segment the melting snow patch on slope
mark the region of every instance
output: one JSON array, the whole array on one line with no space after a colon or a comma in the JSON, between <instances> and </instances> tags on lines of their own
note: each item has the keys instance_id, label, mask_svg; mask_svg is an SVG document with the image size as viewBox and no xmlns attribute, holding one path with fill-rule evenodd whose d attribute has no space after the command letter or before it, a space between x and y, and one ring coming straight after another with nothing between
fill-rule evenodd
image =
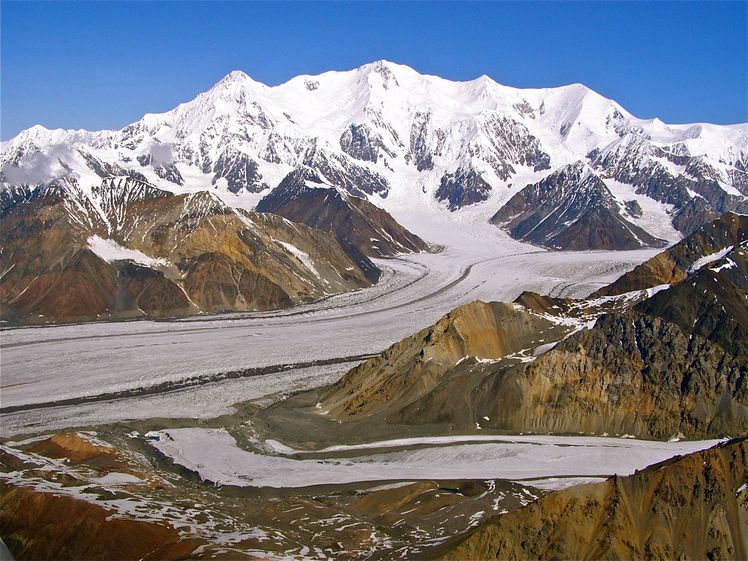
<instances>
[{"instance_id":1,"label":"melting snow patch on slope","mask_svg":"<svg viewBox=\"0 0 748 561\"><path fill-rule=\"evenodd\" d=\"M304 252L292 244L276 240L276 242L286 249L286 250L292 254L310 271L317 277L321 278L319 273L314 265L312 260L307 253Z\"/></svg>"},{"instance_id":2,"label":"melting snow patch on slope","mask_svg":"<svg viewBox=\"0 0 748 561\"><path fill-rule=\"evenodd\" d=\"M734 246L730 246L710 255L707 255L697 260L689 269L689 273L695 272L700 269L705 265L712 262L722 258L723 257L732 250Z\"/></svg>"},{"instance_id":3,"label":"melting snow patch on slope","mask_svg":"<svg viewBox=\"0 0 748 561\"><path fill-rule=\"evenodd\" d=\"M116 241L109 239L104 239L98 236L92 236L87 241L90 250L103 259L108 262L123 260L130 260L149 267L162 266L168 265L167 261L163 259L150 257L139 251L120 246Z\"/></svg>"},{"instance_id":4,"label":"melting snow patch on slope","mask_svg":"<svg viewBox=\"0 0 748 561\"><path fill-rule=\"evenodd\" d=\"M709 269L714 272L718 272L725 269L728 269L737 267L737 264L735 262L728 258L725 263L716 267Z\"/></svg>"},{"instance_id":5,"label":"melting snow patch on slope","mask_svg":"<svg viewBox=\"0 0 748 561\"><path fill-rule=\"evenodd\" d=\"M657 285L657 286L646 289L647 294L647 298L650 298L659 292L669 289L671 285L667 283L665 284Z\"/></svg>"}]
</instances>

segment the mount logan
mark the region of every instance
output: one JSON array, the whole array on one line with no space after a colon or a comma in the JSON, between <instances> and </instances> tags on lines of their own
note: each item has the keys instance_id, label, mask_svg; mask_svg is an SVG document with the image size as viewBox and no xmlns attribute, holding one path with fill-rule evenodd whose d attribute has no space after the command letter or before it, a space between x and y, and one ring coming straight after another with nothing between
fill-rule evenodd
<instances>
[{"instance_id":1,"label":"mount logan","mask_svg":"<svg viewBox=\"0 0 748 561\"><path fill-rule=\"evenodd\" d=\"M439 214L447 229L454 221L476 220L497 225L496 234L555 249L629 249L665 246L728 211L748 213L748 125L668 125L657 119L642 120L581 84L545 89L519 89L503 86L484 76L464 83L423 75L406 66L380 60L349 71L297 77L271 88L236 70L193 100L163 114L150 114L118 131L49 130L37 125L0 144L0 196L2 228L0 295L6 318L24 321L124 317L283 307L375 283L380 271L369 259L425 249L432 240L422 238L418 215L427 211ZM256 209L276 213L325 232L312 234L292 224L247 213ZM81 310L60 302L59 289L91 295ZM217 288L201 281L208 273L223 279ZM327 265L320 256L333 256Z\"/></svg>"}]
</instances>

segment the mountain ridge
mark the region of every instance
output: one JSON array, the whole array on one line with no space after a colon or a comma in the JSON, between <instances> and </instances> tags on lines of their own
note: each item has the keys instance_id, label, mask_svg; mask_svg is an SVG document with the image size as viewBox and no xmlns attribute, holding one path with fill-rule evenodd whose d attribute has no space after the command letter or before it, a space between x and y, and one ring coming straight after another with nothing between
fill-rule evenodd
<instances>
[{"instance_id":1,"label":"mountain ridge","mask_svg":"<svg viewBox=\"0 0 748 561\"><path fill-rule=\"evenodd\" d=\"M423 554L420 558L459 559L710 559L740 559L746 556L748 542L745 520L748 509L746 489L746 461L748 457L748 447L744 437L712 448L652 465L630 476L609 478L605 482L576 486L547 495L523 508L486 520L477 527Z\"/></svg>"},{"instance_id":2,"label":"mountain ridge","mask_svg":"<svg viewBox=\"0 0 748 561\"><path fill-rule=\"evenodd\" d=\"M617 181L631 188L631 198L614 201L623 215L625 203L636 203L646 216L641 221L625 218L655 238L663 237L649 227L666 214L673 227L686 235L699 225L727 211L748 212L748 124L726 125L694 124L670 126L657 119L637 119L619 104L579 84L550 88L521 89L504 86L485 76L468 81L455 82L419 73L409 67L378 60L349 71L297 76L277 86L267 86L235 70L205 92L165 113L146 113L142 119L115 131L49 131L37 125L0 144L0 165L4 187L43 184L73 172L85 189L97 182L90 163L76 153L77 149L110 166L140 174L159 187L176 192L212 189L230 205L251 209L289 173L301 166L311 167L333 185L340 186L391 212L403 204L423 204L456 212L468 206L480 207L487 219L522 187L533 184L565 166L581 162L590 166L601 181ZM672 230L667 241L676 241Z\"/></svg>"},{"instance_id":3,"label":"mountain ridge","mask_svg":"<svg viewBox=\"0 0 748 561\"><path fill-rule=\"evenodd\" d=\"M202 191L180 194L163 191L134 176L106 179L87 196L69 176L42 188L7 190L2 197L0 271L1 318L14 323L52 322L154 316L179 316L200 313L276 309L371 285L379 277L379 269L362 253L347 252L334 237L324 232L269 213L259 213L228 207L212 192Z\"/></svg>"}]
</instances>

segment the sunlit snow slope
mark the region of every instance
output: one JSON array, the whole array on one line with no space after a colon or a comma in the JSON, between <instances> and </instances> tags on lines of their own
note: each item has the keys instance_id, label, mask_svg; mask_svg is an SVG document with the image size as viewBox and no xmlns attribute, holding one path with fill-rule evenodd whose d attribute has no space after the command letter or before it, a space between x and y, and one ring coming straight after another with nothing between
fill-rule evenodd
<instances>
[{"instance_id":1,"label":"sunlit snow slope","mask_svg":"<svg viewBox=\"0 0 748 561\"><path fill-rule=\"evenodd\" d=\"M0 146L3 187L38 186L66 176L73 179L86 198L97 198L92 191L106 177L137 174L155 186L178 193L212 189L230 205L250 209L291 171L303 165L314 169L330 184L369 199L398 217L403 209L429 205L457 211L470 207L487 219L521 189L570 164L582 162L600 179L608 210L656 237L672 241L726 210L748 211L748 124L724 126L706 124L674 125L634 117L618 104L579 84L545 89L519 89L502 86L485 76L459 83L421 74L408 67L381 60L349 71L296 77L274 88L255 81L241 71L232 72L206 92L168 112L148 115L118 131L66 131L32 127ZM563 220L571 225L586 216L578 210Z\"/></svg>"}]
</instances>

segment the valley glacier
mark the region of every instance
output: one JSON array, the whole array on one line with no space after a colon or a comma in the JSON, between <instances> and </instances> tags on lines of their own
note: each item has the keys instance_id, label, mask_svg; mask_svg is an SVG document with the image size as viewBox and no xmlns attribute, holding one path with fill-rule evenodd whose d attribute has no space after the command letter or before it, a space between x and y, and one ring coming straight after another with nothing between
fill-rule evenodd
<instances>
[{"instance_id":1,"label":"valley glacier","mask_svg":"<svg viewBox=\"0 0 748 561\"><path fill-rule=\"evenodd\" d=\"M571 260L568 253L552 252L517 242L476 217L456 223L439 209L398 216L409 228L428 239L443 242L441 251L402 256L376 262L387 272L380 283L372 287L283 311L199 317L177 320L98 323L4 330L0 347L3 356L2 409L25 410L4 414L3 431L15 431L29 421L36 428L53 429L60 422L69 427L80 417L65 405L65 420L58 418L48 426L42 420L47 416L56 419L50 402L139 390L162 384L174 384L243 369L299 364L332 359L350 363L350 357L376 354L395 341L431 323L455 307L477 299L510 301L526 290L562 296L584 296L655 254L656 250L576 252ZM232 394L211 393L224 407L257 393L252 389L258 379L229 380ZM181 416L187 408L143 406L122 408L123 419L152 417L172 411ZM119 419L104 396L98 415L93 412L98 405L84 405L87 422ZM176 392L165 404L181 398L190 403L194 393L211 392L210 384ZM272 387L272 374L262 378L268 395L300 388L296 385ZM319 383L329 380L325 366ZM314 386L314 376L304 386ZM46 409L33 409L42 402Z\"/></svg>"},{"instance_id":2,"label":"valley glacier","mask_svg":"<svg viewBox=\"0 0 748 561\"><path fill-rule=\"evenodd\" d=\"M122 300L168 269L171 294L193 306L146 312L136 303L122 315L62 316L103 320L56 325L31 303L0 326L0 478L25 514L24 492L83 502L106 510L105 520L163 523L195 539L194 554L290 559L407 557L476 528L489 517L519 509L553 492L581 484L607 485L657 462L655 478L681 456L721 446L747 414L740 339L732 358L715 323L741 334L748 229L748 125L668 125L656 119L637 119L618 104L581 85L523 90L502 86L486 77L455 83L382 60L351 71L299 76L272 88L236 70L195 99L162 114L150 114L118 131L64 131L33 127L0 145L0 208L25 233L36 232L48 200L66 226L45 248L75 232L77 238L61 252L84 252L83 268L101 264L101 277L132 280L110 291ZM297 196L315 188L323 210L354 214L348 203L357 196L425 243L405 246L388 235L393 223L377 218L358 247L349 238L285 214L251 213L262 200ZM246 272L278 277L300 289L287 298L237 307L196 306L184 282L202 264L221 261L238 289ZM37 280L57 267L55 247L40 271L22 260L28 252L20 245L1 255L11 305L55 281ZM643 276L622 280L619 291L584 299L646 262ZM548 250L565 231L583 242L580 251ZM208 265L192 287L223 283ZM194 255L174 251L192 234L196 238ZM268 270L249 260L272 248ZM530 429L504 430L498 421L527 423ZM670 377L666 369L686 356L688 365ZM690 395L670 411L674 388ZM399 253L377 252L387 236ZM247 262L244 274L230 260L238 255ZM568 418L589 413L569 431ZM527 410L500 418L517 403ZM605 315L611 324L597 330L596 319ZM635 247L622 252L584 247ZM553 222L549 235L530 236ZM601 418L617 428L597 430ZM79 261L66 263L75 279ZM342 206L324 206L338 194ZM357 266L359 277L342 281Z\"/></svg>"}]
</instances>

